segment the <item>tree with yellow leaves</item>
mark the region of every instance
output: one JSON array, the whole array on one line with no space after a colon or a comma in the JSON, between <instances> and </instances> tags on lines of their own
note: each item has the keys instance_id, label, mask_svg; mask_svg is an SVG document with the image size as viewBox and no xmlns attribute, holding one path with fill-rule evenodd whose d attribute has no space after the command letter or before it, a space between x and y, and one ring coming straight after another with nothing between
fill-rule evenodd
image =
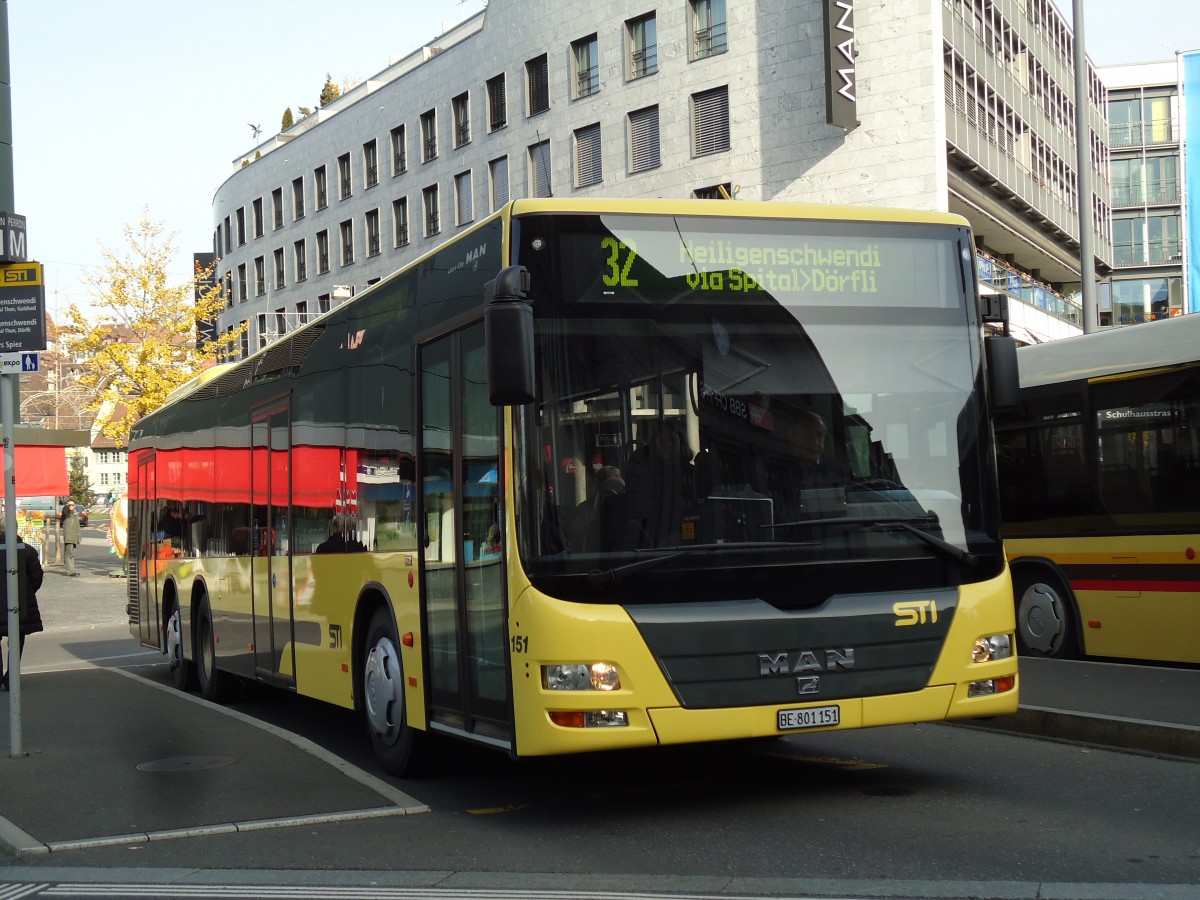
<instances>
[{"instance_id":1,"label":"tree with yellow leaves","mask_svg":"<svg viewBox=\"0 0 1200 900\"><path fill-rule=\"evenodd\" d=\"M134 422L160 407L171 392L198 374L240 343L241 328L207 339L200 338L202 323L214 322L226 303L220 285L212 279L212 270L197 268L191 282L171 284L168 269L176 253L174 234L165 234L163 224L150 219L147 209L141 221L123 228L129 246L123 256L102 245L103 267L85 278L94 297L92 321L73 303L58 330L59 340L67 354L83 363L78 381L94 394L89 409L96 413L101 432L124 448Z\"/></svg>"}]
</instances>

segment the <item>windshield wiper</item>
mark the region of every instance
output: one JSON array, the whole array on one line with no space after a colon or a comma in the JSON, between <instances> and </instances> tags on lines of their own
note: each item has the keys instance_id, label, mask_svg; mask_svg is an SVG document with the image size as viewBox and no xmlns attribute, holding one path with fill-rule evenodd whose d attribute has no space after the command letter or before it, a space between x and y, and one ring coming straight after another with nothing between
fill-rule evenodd
<instances>
[{"instance_id":1,"label":"windshield wiper","mask_svg":"<svg viewBox=\"0 0 1200 900\"><path fill-rule=\"evenodd\" d=\"M763 541L765 542L731 542L698 544L675 548L666 548L663 552L652 555L606 570L593 570L586 574L587 584L592 587L603 587L622 582L625 577L657 566L668 561L705 552L779 546L784 543L791 546L792 542L785 542ZM644 550L635 552L648 553L653 552Z\"/></svg>"},{"instance_id":2,"label":"windshield wiper","mask_svg":"<svg viewBox=\"0 0 1200 900\"><path fill-rule=\"evenodd\" d=\"M791 521L760 526L764 528L783 528L845 524L865 525L881 529L891 526L898 527L913 535L924 542L960 562L971 567L979 566L979 556L960 548L929 532L917 527L913 523L937 523L933 516L915 518L907 517L851 516L840 516Z\"/></svg>"}]
</instances>

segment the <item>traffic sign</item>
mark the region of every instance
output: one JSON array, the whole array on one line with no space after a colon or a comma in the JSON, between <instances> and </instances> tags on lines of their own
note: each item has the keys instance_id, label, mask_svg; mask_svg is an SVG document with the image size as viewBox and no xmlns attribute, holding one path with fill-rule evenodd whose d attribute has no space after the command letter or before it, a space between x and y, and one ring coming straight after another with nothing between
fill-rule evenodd
<instances>
[{"instance_id":1,"label":"traffic sign","mask_svg":"<svg viewBox=\"0 0 1200 900\"><path fill-rule=\"evenodd\" d=\"M42 264L37 262L0 264L0 350L9 352L45 350L46 345L45 301Z\"/></svg>"},{"instance_id":2,"label":"traffic sign","mask_svg":"<svg viewBox=\"0 0 1200 900\"><path fill-rule=\"evenodd\" d=\"M24 372L38 372L40 367L40 358L38 352L16 352L14 353L0 353L0 374L10 374Z\"/></svg>"}]
</instances>

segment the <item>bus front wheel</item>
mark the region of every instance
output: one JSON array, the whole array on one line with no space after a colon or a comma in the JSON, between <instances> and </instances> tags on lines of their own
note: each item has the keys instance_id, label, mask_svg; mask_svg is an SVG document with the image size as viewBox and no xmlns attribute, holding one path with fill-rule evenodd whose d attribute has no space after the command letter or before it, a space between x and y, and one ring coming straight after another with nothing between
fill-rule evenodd
<instances>
[{"instance_id":1,"label":"bus front wheel","mask_svg":"<svg viewBox=\"0 0 1200 900\"><path fill-rule=\"evenodd\" d=\"M1072 603L1066 589L1058 578L1043 569L1029 569L1014 576L1014 589L1016 609L1018 650L1021 655L1049 658L1073 658L1078 654Z\"/></svg>"},{"instance_id":2,"label":"bus front wheel","mask_svg":"<svg viewBox=\"0 0 1200 900\"><path fill-rule=\"evenodd\" d=\"M393 775L410 776L421 774L428 769L430 737L425 733L415 730L407 724L404 689L405 679L394 626L386 608L381 607L373 615L368 632L362 676L363 708L374 751L383 769Z\"/></svg>"}]
</instances>

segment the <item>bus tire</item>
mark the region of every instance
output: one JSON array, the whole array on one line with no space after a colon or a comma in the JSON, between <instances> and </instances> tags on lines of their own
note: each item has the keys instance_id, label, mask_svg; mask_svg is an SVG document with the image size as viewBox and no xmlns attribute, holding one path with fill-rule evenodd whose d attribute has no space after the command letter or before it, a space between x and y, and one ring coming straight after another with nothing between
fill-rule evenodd
<instances>
[{"instance_id":1,"label":"bus tire","mask_svg":"<svg viewBox=\"0 0 1200 900\"><path fill-rule=\"evenodd\" d=\"M367 727L375 754L382 768L391 775L411 777L427 773L431 767L430 734L408 726L404 690L405 680L396 632L388 610L381 606L373 615L368 629L361 678L363 705Z\"/></svg>"},{"instance_id":2,"label":"bus tire","mask_svg":"<svg viewBox=\"0 0 1200 900\"><path fill-rule=\"evenodd\" d=\"M173 683L180 690L189 692L195 689L197 684L196 666L193 660L187 659L184 648L181 610L176 602L172 607L164 628L164 644Z\"/></svg>"},{"instance_id":3,"label":"bus tire","mask_svg":"<svg viewBox=\"0 0 1200 900\"><path fill-rule=\"evenodd\" d=\"M194 655L200 693L205 699L218 704L225 695L226 678L217 667L214 630L210 606L207 597L203 597L199 605L194 626L195 653Z\"/></svg>"},{"instance_id":4,"label":"bus tire","mask_svg":"<svg viewBox=\"0 0 1200 900\"><path fill-rule=\"evenodd\" d=\"M1013 575L1018 653L1023 656L1062 659L1075 658L1078 654L1078 645L1075 609L1069 592L1060 578L1047 569L1035 566L1018 569Z\"/></svg>"}]
</instances>

